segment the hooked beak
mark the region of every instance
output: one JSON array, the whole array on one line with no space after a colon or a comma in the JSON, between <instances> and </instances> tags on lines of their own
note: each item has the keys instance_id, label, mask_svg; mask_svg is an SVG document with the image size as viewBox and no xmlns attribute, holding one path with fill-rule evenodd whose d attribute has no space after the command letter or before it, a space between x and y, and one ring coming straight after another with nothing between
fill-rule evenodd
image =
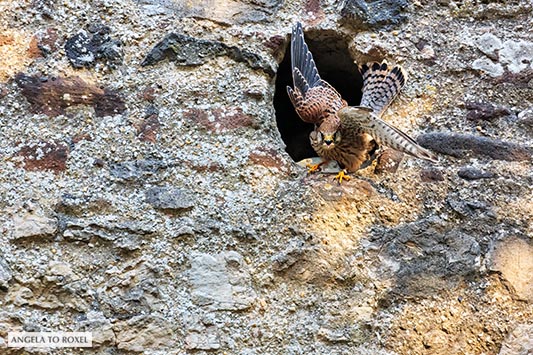
<instances>
[{"instance_id":1,"label":"hooked beak","mask_svg":"<svg viewBox=\"0 0 533 355\"><path fill-rule=\"evenodd\" d=\"M323 142L327 145L331 145L334 141L333 135L325 135L324 138Z\"/></svg>"}]
</instances>

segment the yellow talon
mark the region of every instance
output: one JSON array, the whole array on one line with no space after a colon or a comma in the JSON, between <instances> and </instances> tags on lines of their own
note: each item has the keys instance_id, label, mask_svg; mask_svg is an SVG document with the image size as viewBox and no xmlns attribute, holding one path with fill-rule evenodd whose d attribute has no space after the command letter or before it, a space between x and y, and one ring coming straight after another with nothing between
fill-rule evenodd
<instances>
[{"instance_id":1,"label":"yellow talon","mask_svg":"<svg viewBox=\"0 0 533 355\"><path fill-rule=\"evenodd\" d=\"M322 162L318 164L307 164L306 166L308 169L308 173L312 173L320 170L320 166L324 164L324 162Z\"/></svg>"},{"instance_id":2,"label":"yellow talon","mask_svg":"<svg viewBox=\"0 0 533 355\"><path fill-rule=\"evenodd\" d=\"M347 181L348 181L352 178L349 176L348 176L345 170L341 170L335 177L334 180L338 180L338 183L341 184L343 179Z\"/></svg>"}]
</instances>

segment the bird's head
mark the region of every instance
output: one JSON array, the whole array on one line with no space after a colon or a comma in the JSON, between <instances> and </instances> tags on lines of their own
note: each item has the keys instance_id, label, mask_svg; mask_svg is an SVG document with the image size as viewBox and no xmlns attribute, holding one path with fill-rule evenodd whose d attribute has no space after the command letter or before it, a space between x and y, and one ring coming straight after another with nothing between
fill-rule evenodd
<instances>
[{"instance_id":1,"label":"bird's head","mask_svg":"<svg viewBox=\"0 0 533 355\"><path fill-rule=\"evenodd\" d=\"M316 130L311 133L311 139L315 145L320 145L322 148L327 150L332 149L341 142L341 135L338 124L331 124L327 121L324 121Z\"/></svg>"}]
</instances>

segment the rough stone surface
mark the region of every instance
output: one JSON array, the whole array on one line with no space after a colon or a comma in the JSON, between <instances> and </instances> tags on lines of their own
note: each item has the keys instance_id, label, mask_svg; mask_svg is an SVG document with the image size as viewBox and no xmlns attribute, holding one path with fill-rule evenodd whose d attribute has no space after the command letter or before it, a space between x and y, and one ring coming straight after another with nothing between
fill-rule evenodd
<instances>
[{"instance_id":1,"label":"rough stone surface","mask_svg":"<svg viewBox=\"0 0 533 355\"><path fill-rule=\"evenodd\" d=\"M8 285L12 278L12 274L11 270L9 266L4 259L0 258L0 289L7 289Z\"/></svg>"},{"instance_id":2,"label":"rough stone surface","mask_svg":"<svg viewBox=\"0 0 533 355\"><path fill-rule=\"evenodd\" d=\"M117 348L129 352L143 352L147 350L165 348L172 346L173 340L173 334L172 325L162 317L147 316L141 315L129 320L117 323L114 329L116 336Z\"/></svg>"},{"instance_id":3,"label":"rough stone surface","mask_svg":"<svg viewBox=\"0 0 533 355\"><path fill-rule=\"evenodd\" d=\"M403 355L512 354L529 351L532 315L529 265L533 226L531 103L533 99L533 70L529 56L533 8L530 1L470 1L198 0L72 1L35 0L29 1L0 1L0 331L0 354L20 355L21 350L4 347L8 331L93 331L94 347L83 352L90 355L321 354ZM291 27L300 20L321 76L330 80L349 103L357 106L362 92L356 66L372 60L401 64L409 76L405 86L383 117L439 154L435 164L405 156L393 170L380 172L376 159L340 185L332 179L340 168L332 161L315 174L308 174L305 164L317 161L309 147L308 127L300 122L287 97L286 86L291 84L289 46ZM75 69L68 58L64 42L84 32L89 43L97 37L121 42L122 61L100 58ZM147 191L172 187L189 194L186 211L176 213L147 203ZM494 76L473 68L479 59ZM91 29L91 23L112 29L107 34ZM53 349L59 355L72 355L73 349ZM173 207L182 202L165 193ZM493 178L464 179L494 173ZM142 66L143 60L152 58L154 64Z\"/></svg>"},{"instance_id":4,"label":"rough stone surface","mask_svg":"<svg viewBox=\"0 0 533 355\"><path fill-rule=\"evenodd\" d=\"M217 350L221 348L221 343L219 334L216 328L212 326L204 329L197 330L191 331L186 335L185 342L187 349L198 350Z\"/></svg>"},{"instance_id":5,"label":"rough stone surface","mask_svg":"<svg viewBox=\"0 0 533 355\"><path fill-rule=\"evenodd\" d=\"M520 324L513 329L506 338L502 346L498 355L523 355L521 354L527 355L533 353L533 324Z\"/></svg>"},{"instance_id":6,"label":"rough stone surface","mask_svg":"<svg viewBox=\"0 0 533 355\"><path fill-rule=\"evenodd\" d=\"M533 303L533 247L532 243L525 240L514 238L500 242L493 249L490 269L500 272L505 279L510 283L515 291L518 298Z\"/></svg>"},{"instance_id":7,"label":"rough stone surface","mask_svg":"<svg viewBox=\"0 0 533 355\"><path fill-rule=\"evenodd\" d=\"M502 47L502 41L497 37L493 33L487 32L478 38L476 42L477 48L486 55L493 59L498 59L498 52Z\"/></svg>"},{"instance_id":8,"label":"rough stone surface","mask_svg":"<svg viewBox=\"0 0 533 355\"><path fill-rule=\"evenodd\" d=\"M524 70L528 68L533 68L533 42L521 41L514 41L510 40L504 42L501 50L500 51L500 61L507 65L508 69L513 73L517 73Z\"/></svg>"},{"instance_id":9,"label":"rough stone surface","mask_svg":"<svg viewBox=\"0 0 533 355\"><path fill-rule=\"evenodd\" d=\"M200 254L192 257L189 278L192 288L191 292L193 302L200 306L215 310L241 310L250 307L256 296L255 291L252 289L250 276L242 256L235 252L225 252L217 255Z\"/></svg>"},{"instance_id":10,"label":"rough stone surface","mask_svg":"<svg viewBox=\"0 0 533 355\"><path fill-rule=\"evenodd\" d=\"M63 228L63 236L70 240L89 242L94 238L98 238L104 241L111 241L115 247L127 250L134 250L139 249L142 244L146 242L145 238L152 235L157 231L153 225L151 226L131 220L125 220L119 216L111 215L95 218L71 218L65 215L61 221Z\"/></svg>"},{"instance_id":11,"label":"rough stone surface","mask_svg":"<svg viewBox=\"0 0 533 355\"><path fill-rule=\"evenodd\" d=\"M12 232L12 238L16 240L18 239L38 237L49 237L54 235L58 229L58 223L57 219L44 212L40 206L31 202L26 204L17 212L13 215L12 220L13 229Z\"/></svg>"},{"instance_id":12,"label":"rough stone surface","mask_svg":"<svg viewBox=\"0 0 533 355\"><path fill-rule=\"evenodd\" d=\"M169 167L169 163L163 161L155 160L140 160L136 161L121 162L112 164L109 168L111 176L124 181L139 181L155 175L165 169Z\"/></svg>"},{"instance_id":13,"label":"rough stone surface","mask_svg":"<svg viewBox=\"0 0 533 355\"><path fill-rule=\"evenodd\" d=\"M487 58L479 58L481 59L477 59L472 62L472 69L479 70L486 73L490 76L493 77L497 77L501 76L504 72L504 70L503 66L499 63L494 63L491 59Z\"/></svg>"},{"instance_id":14,"label":"rough stone surface","mask_svg":"<svg viewBox=\"0 0 533 355\"><path fill-rule=\"evenodd\" d=\"M532 138L533 136L533 107L530 107L518 113L517 117L518 119L518 123L517 121L518 126L522 127L527 130L527 131Z\"/></svg>"}]
</instances>

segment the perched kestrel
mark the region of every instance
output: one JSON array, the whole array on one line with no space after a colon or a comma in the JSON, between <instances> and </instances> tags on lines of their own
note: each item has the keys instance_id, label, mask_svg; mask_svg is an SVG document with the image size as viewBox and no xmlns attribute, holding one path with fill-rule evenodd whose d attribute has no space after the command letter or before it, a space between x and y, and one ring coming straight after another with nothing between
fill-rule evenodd
<instances>
[{"instance_id":1,"label":"perched kestrel","mask_svg":"<svg viewBox=\"0 0 533 355\"><path fill-rule=\"evenodd\" d=\"M344 179L349 180L348 172L354 172L360 168L361 164L369 158L369 153L375 149L377 143L425 160L436 161L435 155L417 144L415 140L397 128L383 121L380 117L398 94L405 83L406 75L400 66L390 67L386 62L365 64L359 67L363 80L363 93L360 106L351 107L330 84L320 78L311 53L305 43L302 25L298 22L293 29L291 41L291 59L294 88L287 87L289 97L301 119L315 125L315 129L310 134L311 145L323 162L316 165L308 166L310 172L318 170L319 166L331 160L337 161L344 169L334 178L340 182Z\"/></svg>"}]
</instances>

